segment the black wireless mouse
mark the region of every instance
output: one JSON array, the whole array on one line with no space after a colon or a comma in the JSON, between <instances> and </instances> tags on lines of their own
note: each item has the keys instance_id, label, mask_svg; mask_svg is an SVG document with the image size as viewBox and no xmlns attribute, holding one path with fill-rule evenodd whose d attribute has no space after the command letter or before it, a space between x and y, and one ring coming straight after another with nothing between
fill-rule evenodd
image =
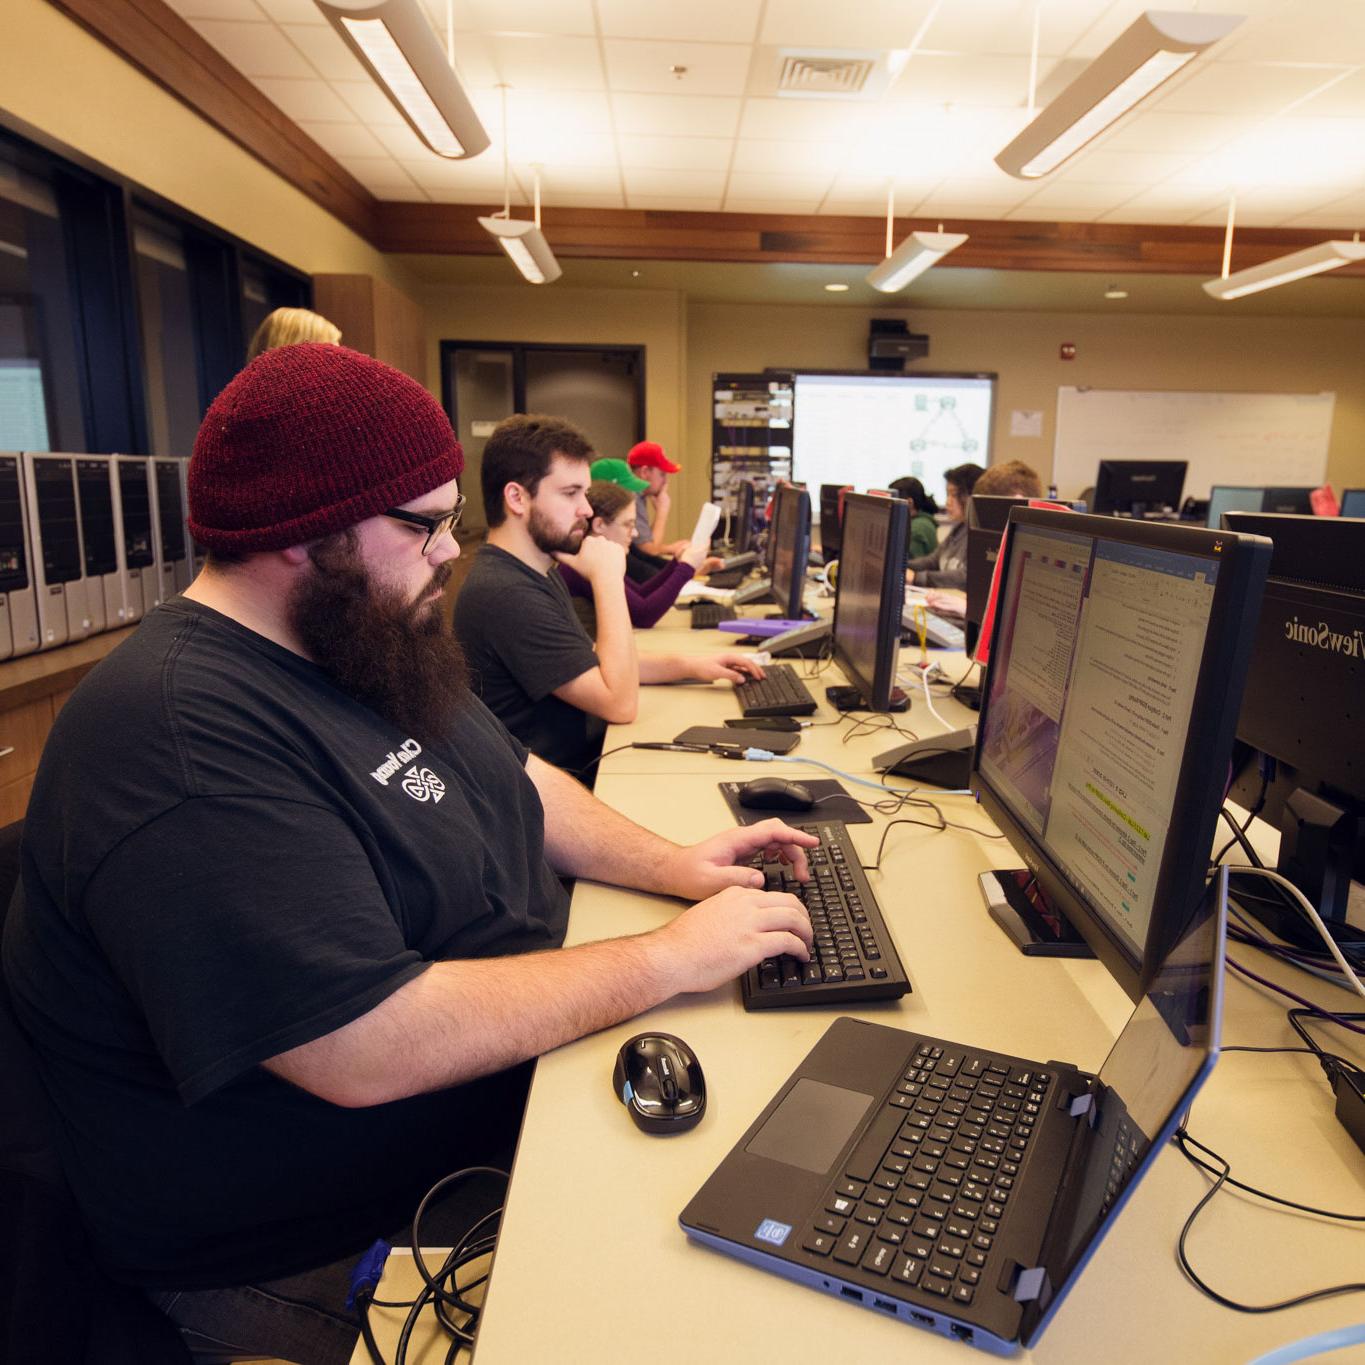
<instances>
[{"instance_id":1,"label":"black wireless mouse","mask_svg":"<svg viewBox=\"0 0 1365 1365\"><path fill-rule=\"evenodd\" d=\"M814 797L809 788L800 783L772 777L766 777L744 783L736 798L741 807L789 811L807 811L815 805Z\"/></svg>"},{"instance_id":2,"label":"black wireless mouse","mask_svg":"<svg viewBox=\"0 0 1365 1365\"><path fill-rule=\"evenodd\" d=\"M660 1134L683 1132L695 1126L705 1112L706 1097L704 1077L695 1056L687 1045L675 1036L662 1033L648 1033L632 1037L619 1049L613 1073L614 1090L638 1127L647 1133Z\"/></svg>"}]
</instances>

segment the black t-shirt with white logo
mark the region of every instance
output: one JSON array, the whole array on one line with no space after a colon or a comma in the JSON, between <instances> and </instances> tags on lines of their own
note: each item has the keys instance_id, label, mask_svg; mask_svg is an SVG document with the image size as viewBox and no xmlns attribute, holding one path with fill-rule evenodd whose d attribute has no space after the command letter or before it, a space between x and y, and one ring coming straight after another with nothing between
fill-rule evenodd
<instances>
[{"instance_id":1,"label":"black t-shirt with white logo","mask_svg":"<svg viewBox=\"0 0 1365 1365\"><path fill-rule=\"evenodd\" d=\"M354 1021L439 959L503 955L560 945L566 925L568 896L544 858L542 804L524 768L526 752L472 696L442 741L416 741L337 689L321 669L211 610L179 598L158 609L82 683L58 716L43 756L26 819L21 890L8 917L3 962L19 1018L35 1043L58 1112L63 1161L101 1260L119 1280L163 1289L227 1286L325 1264L404 1224L424 1188L477 1150L484 1090L479 1084L365 1109L340 1109L281 1081L257 1064Z\"/></svg>"}]
</instances>

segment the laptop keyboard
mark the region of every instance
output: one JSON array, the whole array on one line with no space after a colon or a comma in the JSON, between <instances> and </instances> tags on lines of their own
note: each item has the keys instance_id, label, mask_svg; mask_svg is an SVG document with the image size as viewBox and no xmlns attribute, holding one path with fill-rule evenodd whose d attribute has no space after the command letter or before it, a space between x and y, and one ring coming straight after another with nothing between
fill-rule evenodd
<instances>
[{"instance_id":1,"label":"laptop keyboard","mask_svg":"<svg viewBox=\"0 0 1365 1365\"><path fill-rule=\"evenodd\" d=\"M818 706L815 699L790 665L770 664L765 667L765 678L747 680L734 686L734 691L745 717L794 716L814 714Z\"/></svg>"},{"instance_id":2,"label":"laptop keyboard","mask_svg":"<svg viewBox=\"0 0 1365 1365\"><path fill-rule=\"evenodd\" d=\"M766 889L790 892L802 900L810 916L814 935L812 961L806 962L787 956L765 960L742 977L743 1003L748 1010L814 1004L846 1005L855 1001L900 998L911 987L845 826L841 821L797 826L821 839L819 847L806 851L812 878L806 883L797 882L788 863L754 863L764 871Z\"/></svg>"},{"instance_id":3,"label":"laptop keyboard","mask_svg":"<svg viewBox=\"0 0 1365 1365\"><path fill-rule=\"evenodd\" d=\"M713 629L722 622L737 619L737 614L732 607L721 603L699 602L691 608L691 629Z\"/></svg>"},{"instance_id":4,"label":"laptop keyboard","mask_svg":"<svg viewBox=\"0 0 1365 1365\"><path fill-rule=\"evenodd\" d=\"M923 1042L887 1103L854 1150L800 1241L805 1251L965 1306L972 1304L1043 1106L1051 1074L1016 1066L1012 1068L989 1054L975 1054L954 1046Z\"/></svg>"}]
</instances>

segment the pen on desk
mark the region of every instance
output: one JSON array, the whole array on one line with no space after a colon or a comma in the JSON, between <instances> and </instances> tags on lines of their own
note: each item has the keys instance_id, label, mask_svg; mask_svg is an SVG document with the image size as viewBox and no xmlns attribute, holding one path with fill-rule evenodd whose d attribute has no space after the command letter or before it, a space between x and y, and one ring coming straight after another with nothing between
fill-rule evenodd
<instances>
[{"instance_id":1,"label":"pen on desk","mask_svg":"<svg viewBox=\"0 0 1365 1365\"><path fill-rule=\"evenodd\" d=\"M631 747L635 749L675 752L700 753L706 753L711 751L711 746L703 744L696 744L672 742L636 742Z\"/></svg>"}]
</instances>

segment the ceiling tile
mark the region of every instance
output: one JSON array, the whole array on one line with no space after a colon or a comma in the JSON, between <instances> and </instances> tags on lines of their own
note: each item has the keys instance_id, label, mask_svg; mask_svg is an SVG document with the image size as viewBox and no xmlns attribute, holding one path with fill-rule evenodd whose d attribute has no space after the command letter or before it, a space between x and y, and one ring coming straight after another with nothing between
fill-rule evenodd
<instances>
[{"instance_id":1,"label":"ceiling tile","mask_svg":"<svg viewBox=\"0 0 1365 1365\"><path fill-rule=\"evenodd\" d=\"M815 141L844 143L860 137L873 121L875 111L865 105L840 102L774 98L752 98L745 101L740 124L740 137L793 141Z\"/></svg>"},{"instance_id":2,"label":"ceiling tile","mask_svg":"<svg viewBox=\"0 0 1365 1365\"><path fill-rule=\"evenodd\" d=\"M404 120L394 104L378 87L372 79L361 81L333 82L332 88L342 100L367 126L404 124Z\"/></svg>"},{"instance_id":3,"label":"ceiling tile","mask_svg":"<svg viewBox=\"0 0 1365 1365\"><path fill-rule=\"evenodd\" d=\"M255 0L271 19L280 24L291 23L327 25L328 21L313 0Z\"/></svg>"},{"instance_id":4,"label":"ceiling tile","mask_svg":"<svg viewBox=\"0 0 1365 1365\"><path fill-rule=\"evenodd\" d=\"M625 190L632 200L638 195L684 198L693 196L718 199L724 193L726 178L725 172L677 171L662 171L633 168L624 171Z\"/></svg>"},{"instance_id":5,"label":"ceiling tile","mask_svg":"<svg viewBox=\"0 0 1365 1365\"><path fill-rule=\"evenodd\" d=\"M801 173L822 175L827 179L841 170L846 162L842 150L838 145L752 139L740 141L736 146L731 169L737 173L784 174Z\"/></svg>"},{"instance_id":6,"label":"ceiling tile","mask_svg":"<svg viewBox=\"0 0 1365 1365\"><path fill-rule=\"evenodd\" d=\"M941 54L919 53L910 60L887 96L888 104L955 104L1015 108L1027 104L1029 61L1027 57L994 56L978 54Z\"/></svg>"},{"instance_id":7,"label":"ceiling tile","mask_svg":"<svg viewBox=\"0 0 1365 1365\"><path fill-rule=\"evenodd\" d=\"M928 28L923 41L925 48L965 52L984 52L1028 57L1032 49L1034 13L1040 8L1036 0L972 0L970 5L944 3ZM1039 36L1040 52L1047 55L1064 54L1107 6L1111 0L1049 0L1042 8Z\"/></svg>"},{"instance_id":8,"label":"ceiling tile","mask_svg":"<svg viewBox=\"0 0 1365 1365\"><path fill-rule=\"evenodd\" d=\"M459 187L469 187L482 193L491 194L501 200L503 185L501 166L485 168L473 163L450 162L432 155L428 161L398 158L402 169L420 186L429 191Z\"/></svg>"},{"instance_id":9,"label":"ceiling tile","mask_svg":"<svg viewBox=\"0 0 1365 1365\"><path fill-rule=\"evenodd\" d=\"M591 0L454 0L455 28L485 32L572 35L592 35L596 32ZM428 0L428 8L438 32L445 33L445 0Z\"/></svg>"},{"instance_id":10,"label":"ceiling tile","mask_svg":"<svg viewBox=\"0 0 1365 1365\"><path fill-rule=\"evenodd\" d=\"M1327 203L1289 221L1288 226L1305 227L1319 227L1354 232L1358 230L1365 231L1365 194L1350 196Z\"/></svg>"},{"instance_id":11,"label":"ceiling tile","mask_svg":"<svg viewBox=\"0 0 1365 1365\"><path fill-rule=\"evenodd\" d=\"M715 212L721 209L721 195L689 197L662 195L647 195L627 194L627 206L631 209L701 212Z\"/></svg>"},{"instance_id":12,"label":"ceiling tile","mask_svg":"<svg viewBox=\"0 0 1365 1365\"><path fill-rule=\"evenodd\" d=\"M618 135L617 141L622 166L661 169L675 169L710 171L723 171L729 166L732 144L729 139L690 137L638 137Z\"/></svg>"},{"instance_id":13,"label":"ceiling tile","mask_svg":"<svg viewBox=\"0 0 1365 1365\"><path fill-rule=\"evenodd\" d=\"M611 91L686 95L743 95L746 84L751 50L748 45L711 43L662 42L610 39L603 43L609 84ZM670 72L672 67L686 67L685 74L679 76Z\"/></svg>"},{"instance_id":14,"label":"ceiling tile","mask_svg":"<svg viewBox=\"0 0 1365 1365\"><path fill-rule=\"evenodd\" d=\"M805 197L739 198L727 194L723 207L725 212L771 214L811 215L815 213L820 203L820 195L810 195Z\"/></svg>"},{"instance_id":15,"label":"ceiling tile","mask_svg":"<svg viewBox=\"0 0 1365 1365\"><path fill-rule=\"evenodd\" d=\"M383 155L385 148L371 132L358 123L313 122L299 121L299 127L332 156L378 157Z\"/></svg>"},{"instance_id":16,"label":"ceiling tile","mask_svg":"<svg viewBox=\"0 0 1365 1365\"><path fill-rule=\"evenodd\" d=\"M931 0L861 0L851 5L835 5L826 0L767 0L759 40L762 44L840 49L887 49L908 47L931 6Z\"/></svg>"},{"instance_id":17,"label":"ceiling tile","mask_svg":"<svg viewBox=\"0 0 1365 1365\"><path fill-rule=\"evenodd\" d=\"M761 0L692 0L686 5L672 3L653 5L643 4L638 0L596 0L602 35L611 38L750 43L755 39Z\"/></svg>"},{"instance_id":18,"label":"ceiling tile","mask_svg":"<svg viewBox=\"0 0 1365 1365\"><path fill-rule=\"evenodd\" d=\"M306 120L337 122L356 122L356 112L339 97L332 87L315 77L308 79L294 79L258 77L253 82L284 114L297 121Z\"/></svg>"},{"instance_id":19,"label":"ceiling tile","mask_svg":"<svg viewBox=\"0 0 1365 1365\"><path fill-rule=\"evenodd\" d=\"M1299 0L1295 4L1279 6L1278 12L1264 14L1251 19L1229 37L1225 46L1219 49L1219 58L1234 61L1300 62L1333 64L1341 62L1343 53L1365 51L1365 8L1357 4L1343 4L1338 0Z\"/></svg>"},{"instance_id":20,"label":"ceiling tile","mask_svg":"<svg viewBox=\"0 0 1365 1365\"><path fill-rule=\"evenodd\" d=\"M683 132L700 137L732 137L737 130L742 101L734 97L615 93L609 96L617 127L623 132L639 135L676 135Z\"/></svg>"},{"instance_id":21,"label":"ceiling tile","mask_svg":"<svg viewBox=\"0 0 1365 1365\"><path fill-rule=\"evenodd\" d=\"M1078 178L1073 181L1045 185L1035 191L1026 201L1027 208L1040 208L1055 204L1071 207L1089 207L1099 211L1107 211L1129 200L1147 188L1146 183L1087 183Z\"/></svg>"},{"instance_id":22,"label":"ceiling tile","mask_svg":"<svg viewBox=\"0 0 1365 1365\"><path fill-rule=\"evenodd\" d=\"M308 78L318 74L275 24L263 21L258 23L225 22L213 20L193 20L193 27L246 76Z\"/></svg>"},{"instance_id":23,"label":"ceiling tile","mask_svg":"<svg viewBox=\"0 0 1365 1365\"><path fill-rule=\"evenodd\" d=\"M367 186L380 202L431 202L430 196L416 185L409 182L408 184L392 183L377 187Z\"/></svg>"},{"instance_id":24,"label":"ceiling tile","mask_svg":"<svg viewBox=\"0 0 1365 1365\"><path fill-rule=\"evenodd\" d=\"M599 90L604 88L605 80L596 39L570 36L512 35L501 34L488 40L493 62L501 80L516 89L525 88L536 90Z\"/></svg>"},{"instance_id":25,"label":"ceiling tile","mask_svg":"<svg viewBox=\"0 0 1365 1365\"><path fill-rule=\"evenodd\" d=\"M283 32L324 78L339 81L369 79L368 72L336 31L329 25L290 25L282 25Z\"/></svg>"},{"instance_id":26,"label":"ceiling tile","mask_svg":"<svg viewBox=\"0 0 1365 1365\"><path fill-rule=\"evenodd\" d=\"M256 0L166 0L170 8L186 19L200 19L238 21L262 21L268 17ZM319 13L314 5L314 12Z\"/></svg>"},{"instance_id":27,"label":"ceiling tile","mask_svg":"<svg viewBox=\"0 0 1365 1365\"><path fill-rule=\"evenodd\" d=\"M1159 109L1140 108L1130 119L1123 122L1099 144L1106 151L1143 152L1171 151L1197 153L1213 150L1249 128L1249 118L1228 115L1164 112Z\"/></svg>"},{"instance_id":28,"label":"ceiling tile","mask_svg":"<svg viewBox=\"0 0 1365 1365\"><path fill-rule=\"evenodd\" d=\"M397 124L382 124L376 123L369 125L371 131L388 152L399 159L430 160L441 164L446 160L431 151L402 119ZM486 151L473 161L485 161L489 155Z\"/></svg>"},{"instance_id":29,"label":"ceiling tile","mask_svg":"<svg viewBox=\"0 0 1365 1365\"><path fill-rule=\"evenodd\" d=\"M355 156L339 153L336 160L368 187L412 187L415 183L402 167L394 158L386 156Z\"/></svg>"},{"instance_id":30,"label":"ceiling tile","mask_svg":"<svg viewBox=\"0 0 1365 1365\"><path fill-rule=\"evenodd\" d=\"M618 166L616 142L610 134L587 134L567 133L555 126L549 125L536 129L513 129L509 139L509 153L514 161L521 164L539 164L547 168L574 166L604 168ZM483 158L489 158L495 149L490 148ZM498 149L494 160L500 160L501 153Z\"/></svg>"},{"instance_id":31,"label":"ceiling tile","mask_svg":"<svg viewBox=\"0 0 1365 1365\"><path fill-rule=\"evenodd\" d=\"M1185 82L1163 95L1159 91L1153 98L1153 107L1168 112L1273 114L1318 87L1326 77L1322 68L1299 67L1284 65L1222 62L1195 69Z\"/></svg>"},{"instance_id":32,"label":"ceiling tile","mask_svg":"<svg viewBox=\"0 0 1365 1365\"><path fill-rule=\"evenodd\" d=\"M1311 116L1358 116L1365 113L1365 70L1358 70L1331 86L1311 96L1310 100L1296 108L1295 113ZM1359 50L1365 54L1365 42Z\"/></svg>"},{"instance_id":33,"label":"ceiling tile","mask_svg":"<svg viewBox=\"0 0 1365 1365\"><path fill-rule=\"evenodd\" d=\"M1033 193L1033 186L1002 175L992 179L969 179L947 178L933 190L933 199L941 197L956 203L973 203L985 208L1004 208L1013 206Z\"/></svg>"},{"instance_id":34,"label":"ceiling tile","mask_svg":"<svg viewBox=\"0 0 1365 1365\"><path fill-rule=\"evenodd\" d=\"M738 197L748 200L779 199L808 199L813 205L824 198L831 185L831 177L794 174L736 174L731 174L727 194L727 200Z\"/></svg>"},{"instance_id":35,"label":"ceiling tile","mask_svg":"<svg viewBox=\"0 0 1365 1365\"><path fill-rule=\"evenodd\" d=\"M1082 152L1060 172L1047 178L1052 183L1081 182L1112 182L1122 184L1137 183L1150 185L1182 170L1194 160L1193 156L1183 153L1153 153L1110 151L1106 148Z\"/></svg>"},{"instance_id":36,"label":"ceiling tile","mask_svg":"<svg viewBox=\"0 0 1365 1365\"><path fill-rule=\"evenodd\" d=\"M1145 207L1139 210L1126 206L1121 206L1107 213L1101 214L1096 221L1126 224L1182 225L1187 223L1196 215L1187 204L1183 206Z\"/></svg>"}]
</instances>

